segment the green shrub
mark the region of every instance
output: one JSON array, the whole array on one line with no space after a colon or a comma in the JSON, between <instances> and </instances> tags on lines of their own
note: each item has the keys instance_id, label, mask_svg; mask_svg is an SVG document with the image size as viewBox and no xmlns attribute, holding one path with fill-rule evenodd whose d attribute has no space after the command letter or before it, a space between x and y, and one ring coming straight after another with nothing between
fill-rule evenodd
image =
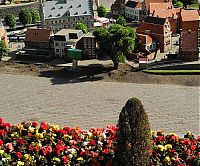
<instances>
[{"instance_id":1,"label":"green shrub","mask_svg":"<svg viewBox=\"0 0 200 166\"><path fill-rule=\"evenodd\" d=\"M126 104L123 108L120 114L118 123L118 127L119 129L117 133L117 137L118 137L117 141L116 158L115 156L116 165L121 166L121 165L126 166L144 166L148 165L149 158L150 154L149 150L150 148L150 139L151 141L150 134L150 127L147 114L146 114L142 104L141 101L136 98L132 98L128 100Z\"/></svg>"}]
</instances>

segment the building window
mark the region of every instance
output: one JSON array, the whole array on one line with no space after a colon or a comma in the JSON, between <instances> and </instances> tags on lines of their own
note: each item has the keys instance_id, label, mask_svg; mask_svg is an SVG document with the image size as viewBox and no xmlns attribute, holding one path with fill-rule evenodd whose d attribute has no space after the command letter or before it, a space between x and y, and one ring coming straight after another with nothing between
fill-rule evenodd
<instances>
[{"instance_id":1,"label":"building window","mask_svg":"<svg viewBox=\"0 0 200 166\"><path fill-rule=\"evenodd\" d=\"M57 42L54 44L57 46L60 44Z\"/></svg>"},{"instance_id":2,"label":"building window","mask_svg":"<svg viewBox=\"0 0 200 166\"><path fill-rule=\"evenodd\" d=\"M51 24L53 24L53 21L51 21Z\"/></svg>"},{"instance_id":3,"label":"building window","mask_svg":"<svg viewBox=\"0 0 200 166\"><path fill-rule=\"evenodd\" d=\"M59 52L59 49L56 49L56 52Z\"/></svg>"}]
</instances>

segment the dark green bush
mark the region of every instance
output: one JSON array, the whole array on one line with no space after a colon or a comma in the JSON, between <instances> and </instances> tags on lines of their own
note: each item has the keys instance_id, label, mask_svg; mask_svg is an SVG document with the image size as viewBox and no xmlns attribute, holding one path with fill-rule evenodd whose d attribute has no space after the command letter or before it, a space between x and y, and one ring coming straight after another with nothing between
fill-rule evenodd
<instances>
[{"instance_id":1,"label":"dark green bush","mask_svg":"<svg viewBox=\"0 0 200 166\"><path fill-rule=\"evenodd\" d=\"M126 104L123 108L120 114L118 123L118 127L119 129L117 135L118 136L116 153L115 162L120 166L144 166L148 165L149 158L150 154L149 150L150 150L151 139L150 134L150 127L147 114L146 114L142 104L141 101L136 98L132 98L128 100Z\"/></svg>"}]
</instances>

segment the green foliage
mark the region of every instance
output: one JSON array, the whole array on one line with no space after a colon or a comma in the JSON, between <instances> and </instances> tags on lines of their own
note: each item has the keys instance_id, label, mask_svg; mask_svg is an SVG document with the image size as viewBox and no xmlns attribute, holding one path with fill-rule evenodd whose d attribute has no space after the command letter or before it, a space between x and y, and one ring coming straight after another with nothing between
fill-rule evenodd
<instances>
[{"instance_id":1,"label":"green foliage","mask_svg":"<svg viewBox=\"0 0 200 166\"><path fill-rule=\"evenodd\" d=\"M183 7L184 6L182 2L181 1L177 1L175 4L179 7Z\"/></svg>"},{"instance_id":2,"label":"green foliage","mask_svg":"<svg viewBox=\"0 0 200 166\"><path fill-rule=\"evenodd\" d=\"M80 22L76 23L75 29L82 30L84 34L88 33L88 27L83 23Z\"/></svg>"},{"instance_id":3,"label":"green foliage","mask_svg":"<svg viewBox=\"0 0 200 166\"><path fill-rule=\"evenodd\" d=\"M119 16L117 20L116 19L116 23L121 25L124 26L126 25L126 20L123 16Z\"/></svg>"},{"instance_id":4,"label":"green foliage","mask_svg":"<svg viewBox=\"0 0 200 166\"><path fill-rule=\"evenodd\" d=\"M38 22L39 20L40 22L40 15L38 11L36 10L31 10L32 20L33 25L34 24Z\"/></svg>"},{"instance_id":5,"label":"green foliage","mask_svg":"<svg viewBox=\"0 0 200 166\"><path fill-rule=\"evenodd\" d=\"M116 155L115 159L117 162L119 166L123 165L124 166L144 166L148 165L150 154L149 149L150 151L151 140L150 127L147 114L146 114L142 104L141 101L136 98L132 98L127 101L127 102L120 113L118 124L119 129L117 133L117 144Z\"/></svg>"},{"instance_id":6,"label":"green foliage","mask_svg":"<svg viewBox=\"0 0 200 166\"><path fill-rule=\"evenodd\" d=\"M12 29L16 27L16 19L15 15L11 14L7 14L9 15L6 15L5 19L4 19L7 26L8 26Z\"/></svg>"},{"instance_id":7,"label":"green foliage","mask_svg":"<svg viewBox=\"0 0 200 166\"><path fill-rule=\"evenodd\" d=\"M104 7L102 4L97 7L97 12L99 17L105 17L105 16L107 12L106 7L105 9L105 5Z\"/></svg>"},{"instance_id":8,"label":"green foliage","mask_svg":"<svg viewBox=\"0 0 200 166\"><path fill-rule=\"evenodd\" d=\"M0 58L2 58L4 56L8 56L9 50L6 45L3 41L0 41Z\"/></svg>"},{"instance_id":9,"label":"green foliage","mask_svg":"<svg viewBox=\"0 0 200 166\"><path fill-rule=\"evenodd\" d=\"M120 62L124 62L125 60L125 58L129 51L131 51L134 49L135 43L136 33L135 29L131 28L126 28L118 24L114 24L116 25L113 25L108 28L98 28L94 30L93 34L96 38L99 48L99 55L100 53L102 57L105 56L109 56L114 63L114 66L116 70L118 67L118 63Z\"/></svg>"},{"instance_id":10,"label":"green foliage","mask_svg":"<svg viewBox=\"0 0 200 166\"><path fill-rule=\"evenodd\" d=\"M197 5L198 4L198 0L173 0L173 4L176 4L178 7L179 4L178 5L175 3L180 2L184 5L183 6L187 7L185 6L189 5L193 5L196 4ZM181 6L180 6L179 7L183 7Z\"/></svg>"},{"instance_id":11,"label":"green foliage","mask_svg":"<svg viewBox=\"0 0 200 166\"><path fill-rule=\"evenodd\" d=\"M25 26L27 24L31 24L32 22L32 15L30 9L26 9L22 10L19 14L19 19L21 23Z\"/></svg>"}]
</instances>

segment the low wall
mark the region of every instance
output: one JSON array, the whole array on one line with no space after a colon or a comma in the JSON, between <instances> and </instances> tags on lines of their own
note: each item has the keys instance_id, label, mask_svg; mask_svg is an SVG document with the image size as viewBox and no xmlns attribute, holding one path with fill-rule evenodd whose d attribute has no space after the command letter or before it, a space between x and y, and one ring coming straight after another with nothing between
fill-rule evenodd
<instances>
[{"instance_id":1,"label":"low wall","mask_svg":"<svg viewBox=\"0 0 200 166\"><path fill-rule=\"evenodd\" d=\"M0 19L5 19L3 18L7 15L6 14L10 13L8 14L12 14L16 15L17 18L19 14L22 9L27 8L35 9L39 10L39 2L31 2L29 3L20 4L4 5L0 5Z\"/></svg>"}]
</instances>

